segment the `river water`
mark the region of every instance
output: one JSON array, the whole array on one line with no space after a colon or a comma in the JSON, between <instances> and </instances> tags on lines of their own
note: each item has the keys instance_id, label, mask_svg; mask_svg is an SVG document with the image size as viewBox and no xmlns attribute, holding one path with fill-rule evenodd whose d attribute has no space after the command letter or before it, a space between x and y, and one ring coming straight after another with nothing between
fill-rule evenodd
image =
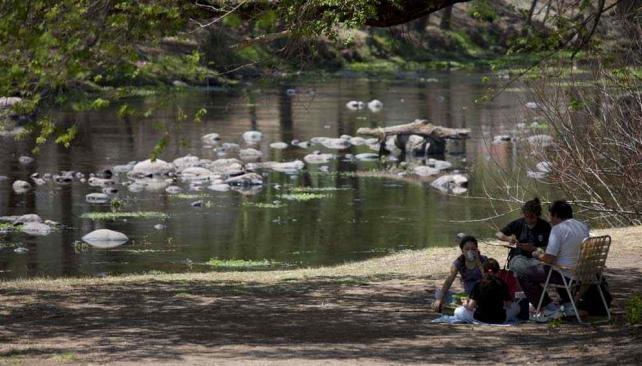
<instances>
[{"instance_id":1,"label":"river water","mask_svg":"<svg viewBox=\"0 0 642 366\"><path fill-rule=\"evenodd\" d=\"M475 104L489 86L499 82L491 76L491 83L482 83L483 73L446 72L420 76L408 75L392 80L374 80L346 77L319 78L279 84L248 84L230 91L201 90L134 98L124 101L140 112L151 110L151 117L136 116L123 120L116 115L121 103L96 112L56 112L56 119L63 124L78 124L78 135L70 149L51 143L44 145L33 163L24 165L17 160L35 147L30 139L16 141L9 137L0 137L0 184L0 216L36 213L44 219L56 221L63 226L43 238L16 232L0 234L0 278L48 276L96 275L158 271L170 272L230 269L206 264L213 258L221 260L246 259L249 268L259 269L261 263L273 268L330 265L382 255L399 250L454 244L455 235L461 231L487 238L495 232L491 222L459 223L497 214L486 201L465 199L440 192L421 180L360 177L353 172L383 169L379 162L354 162L341 158L345 155L372 151L365 145L337 152L318 146L307 149L292 147L285 150L270 149L269 143L277 141L306 140L317 136L336 137L346 134L354 136L357 128L396 125L423 118L442 126L471 128L472 134L467 141L448 142L446 159L469 177L469 195L483 195L483 188L495 185L485 172L491 152L498 163L509 169L518 150L511 144L490 144L494 135L510 132L526 119L527 94L521 89L509 89L488 104ZM308 165L300 174L265 173L265 184L257 194L245 195L237 192L187 191L181 195L170 195L164 191L133 193L118 185L119 211L152 211L166 213L167 217L96 220L80 217L87 212L111 212L110 205L92 205L85 201L86 194L101 191L77 180L66 186L50 182L20 196L12 192L11 183L17 179L28 180L31 173L53 173L67 169L89 174L119 164L146 159L161 136L163 125L171 130L170 141L160 158L169 161L188 154L210 159L218 158L216 150L203 146L200 137L210 132L220 133L223 142L239 143L243 132L256 129L264 134L259 149L264 153L263 160L287 161L301 159L314 150L339 154L326 168ZM100 249L78 244L82 236L97 228L108 228L125 233L131 241L117 248ZM385 105L378 114L367 109L352 111L344 105L350 100L369 100L377 98ZM318 197L307 201L283 199L283 194L304 186ZM181 112L191 117L200 107L209 110L200 123L179 119ZM517 215L513 213L497 221L501 224ZM203 201L203 207L191 206L197 200Z\"/></svg>"}]
</instances>

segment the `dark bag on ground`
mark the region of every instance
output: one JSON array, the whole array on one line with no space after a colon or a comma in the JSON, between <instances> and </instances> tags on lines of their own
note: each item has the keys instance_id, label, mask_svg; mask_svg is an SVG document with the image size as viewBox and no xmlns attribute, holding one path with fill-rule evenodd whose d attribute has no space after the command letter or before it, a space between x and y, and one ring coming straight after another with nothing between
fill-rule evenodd
<instances>
[{"instance_id":1,"label":"dark bag on ground","mask_svg":"<svg viewBox=\"0 0 642 366\"><path fill-rule=\"evenodd\" d=\"M587 312L591 316L606 316L607 314L602 301L597 285L591 285L586 291L578 304L578 308ZM609 309L612 301L612 297L609 290L609 286L605 278L603 276L600 286Z\"/></svg>"}]
</instances>

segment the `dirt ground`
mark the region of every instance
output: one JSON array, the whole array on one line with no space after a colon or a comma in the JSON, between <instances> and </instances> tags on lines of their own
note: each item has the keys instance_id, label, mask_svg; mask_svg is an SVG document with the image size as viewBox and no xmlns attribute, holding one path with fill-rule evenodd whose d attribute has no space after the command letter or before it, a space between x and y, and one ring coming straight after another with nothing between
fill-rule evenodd
<instances>
[{"instance_id":1,"label":"dirt ground","mask_svg":"<svg viewBox=\"0 0 642 366\"><path fill-rule=\"evenodd\" d=\"M324 364L516 364L638 364L642 358L642 327L625 325L623 318L624 304L633 292L642 292L642 226L608 231L614 238L608 262L607 276L614 298L615 319L611 324L581 325L571 322L552 325L531 323L510 327L431 324L437 316L428 305L435 288L441 285L450 264L459 251L456 247L404 252L381 258L334 267L288 271L145 275L82 279L0 281L0 365L110 364L129 365L145 363L167 365L212 364ZM481 244L482 252L501 261L506 255L505 249Z\"/></svg>"}]
</instances>

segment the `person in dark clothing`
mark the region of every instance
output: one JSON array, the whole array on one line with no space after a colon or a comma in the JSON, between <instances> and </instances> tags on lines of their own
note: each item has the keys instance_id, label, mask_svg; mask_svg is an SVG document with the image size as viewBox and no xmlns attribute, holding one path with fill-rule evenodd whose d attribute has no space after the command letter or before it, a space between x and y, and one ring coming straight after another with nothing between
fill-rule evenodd
<instances>
[{"instance_id":1,"label":"person in dark clothing","mask_svg":"<svg viewBox=\"0 0 642 366\"><path fill-rule=\"evenodd\" d=\"M464 306L460 307L455 310L455 316L463 321L471 321L471 315L474 320L486 323L503 323L514 318L519 311L519 307L512 302L512 297L506 284L502 279L497 276L499 269L499 263L494 259L490 258L483 264L484 272L482 280L474 286L468 301Z\"/></svg>"},{"instance_id":2,"label":"person in dark clothing","mask_svg":"<svg viewBox=\"0 0 642 366\"><path fill-rule=\"evenodd\" d=\"M530 266L535 265L538 261L533 261L531 253L538 248L544 248L547 246L549 237L551 230L551 225L546 221L541 218L542 210L541 203L537 197L532 200L526 202L522 208L522 218L513 221L496 233L496 237L500 240L509 242L517 246L509 251L508 268L516 274L518 278L521 278Z\"/></svg>"}]
</instances>

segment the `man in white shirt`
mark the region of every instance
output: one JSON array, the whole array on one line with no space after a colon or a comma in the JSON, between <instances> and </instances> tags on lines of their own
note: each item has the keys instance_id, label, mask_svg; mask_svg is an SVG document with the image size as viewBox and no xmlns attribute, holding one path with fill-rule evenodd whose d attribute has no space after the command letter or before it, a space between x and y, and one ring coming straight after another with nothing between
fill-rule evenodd
<instances>
[{"instance_id":1,"label":"man in white shirt","mask_svg":"<svg viewBox=\"0 0 642 366\"><path fill-rule=\"evenodd\" d=\"M578 261L582 241L589 236L589 229L587 225L573 218L572 208L567 201L554 201L549 209L551 225L553 225L545 253L533 252L533 257L540 260L543 264L532 266L520 281L521 286L530 303L536 306L543 292L543 285L546 281L550 267L546 264L554 264L567 267L574 267ZM536 320L541 321L547 321L561 316L559 307L553 303L546 293L542 302L543 310ZM561 275L557 272L553 272L549 282L555 284L563 284ZM564 305L570 301L566 290L562 289L558 292ZM567 282L572 278L572 273L568 270L563 272ZM569 303L565 310L572 309Z\"/></svg>"}]
</instances>

